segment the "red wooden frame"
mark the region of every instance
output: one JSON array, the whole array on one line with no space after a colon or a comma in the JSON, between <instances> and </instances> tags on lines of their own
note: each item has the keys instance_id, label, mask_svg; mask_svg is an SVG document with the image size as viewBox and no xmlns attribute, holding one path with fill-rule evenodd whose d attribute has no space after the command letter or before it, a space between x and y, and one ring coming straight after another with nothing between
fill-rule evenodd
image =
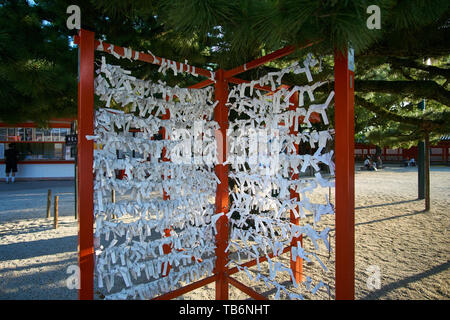
<instances>
[{"instance_id":1,"label":"red wooden frame","mask_svg":"<svg viewBox=\"0 0 450 320\"><path fill-rule=\"evenodd\" d=\"M354 116L353 93L354 74L349 69L347 53L335 52L335 112L336 170L336 299L354 299L354 160L353 156L354 146ZM99 47L100 41L94 39L94 33L82 29L73 41L79 45L79 89L78 124L79 131L78 148L79 169L78 179L79 223L79 259L81 286L79 292L79 299L93 299L93 175L92 171L93 157L93 142L82 137L93 134L94 62L94 50L109 52L112 45L103 42ZM172 299L213 282L216 286L216 299L225 300L229 297L228 289L230 284L257 300L266 298L230 276L240 270L236 267L230 269L226 267L228 257L225 251L228 244L228 219L224 214L217 222L216 248L215 252L217 257L213 275L211 276L155 298L156 299ZM215 81L208 79L198 83L189 88L202 88L215 83L215 98L218 103L215 109L214 116L220 127L219 142L220 149L227 150L226 141L226 130L228 126L228 115L226 106L228 91L228 83L240 83L247 82L233 76L293 53L298 47L288 46L231 70L218 69L215 73ZM216 213L228 213L228 167L221 162L214 169L221 183L217 185L216 198ZM162 58L139 52L138 60L154 64L161 64ZM301 281L302 268L300 259L291 264L296 281ZM196 74L211 78L211 71L199 68L195 68ZM122 56L125 52L124 47L114 46L114 51ZM256 259L241 265L249 267L256 265ZM290 251L291 246L284 248L283 253ZM190 67L184 64L183 70L188 71ZM314 45L314 43L307 43L303 48ZM223 162L227 154L220 154ZM258 261L266 261L265 256ZM297 223L296 219L292 217L292 222ZM264 86L263 90L272 91ZM298 197L296 193L291 197ZM136 52L132 51L133 58Z\"/></svg>"}]
</instances>

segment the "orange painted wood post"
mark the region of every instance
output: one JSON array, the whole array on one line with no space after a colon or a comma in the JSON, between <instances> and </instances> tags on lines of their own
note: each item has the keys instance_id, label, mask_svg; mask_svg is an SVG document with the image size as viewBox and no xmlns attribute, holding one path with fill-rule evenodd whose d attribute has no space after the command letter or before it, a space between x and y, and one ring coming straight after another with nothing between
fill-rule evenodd
<instances>
[{"instance_id":1,"label":"orange painted wood post","mask_svg":"<svg viewBox=\"0 0 450 320\"><path fill-rule=\"evenodd\" d=\"M166 147L163 147L162 152L162 161L165 162L169 162L170 160L166 155L167 152ZM162 120L169 120L170 118L170 110L167 108L166 107L165 113L161 117ZM166 132L165 126L161 128L162 139L165 140ZM163 200L167 200L171 198L170 197L163 188ZM164 175L163 174L163 179L169 178L171 177L164 177ZM169 100L168 98L170 97L166 97L167 102ZM168 137L167 141L169 139Z\"/></svg>"},{"instance_id":2,"label":"orange painted wood post","mask_svg":"<svg viewBox=\"0 0 450 320\"><path fill-rule=\"evenodd\" d=\"M172 245L170 244L164 244L163 247L163 254L167 254L171 253L172 249ZM162 161L165 162L169 162L170 160L166 155L167 152L166 147L163 147L162 152ZM160 268L162 268L162 277L166 277L169 273L171 269L171 265L169 263L166 268L166 272L164 274L164 270L165 266L164 265ZM162 120L169 120L170 118L170 111L167 107L165 111L165 114L162 115ZM170 237L171 232L171 228L167 228L165 229L164 230L164 236L166 237ZM170 199L170 195L163 189L163 200L168 200ZM165 126L161 128L162 139L165 140L166 135L166 131ZM165 177L163 173L162 179L168 179L171 177L169 176ZM169 98L167 95L166 99L168 102ZM169 139L168 137L167 140Z\"/></svg>"},{"instance_id":3,"label":"orange painted wood post","mask_svg":"<svg viewBox=\"0 0 450 320\"><path fill-rule=\"evenodd\" d=\"M349 52L342 53L338 51L335 52L334 60L335 80L335 163L336 167L335 172L335 203L336 207L335 218L335 253L336 257L335 266L335 287L337 300L350 300L354 299L354 277L355 273L354 246L354 134L354 71L353 54L350 49Z\"/></svg>"},{"instance_id":4,"label":"orange painted wood post","mask_svg":"<svg viewBox=\"0 0 450 320\"><path fill-rule=\"evenodd\" d=\"M298 256L294 262L292 259L292 250L290 256L290 266L297 284L301 283L303 276L303 259ZM298 91L295 94L291 96L290 101L293 105L289 105L289 110L295 111L298 106ZM290 212L290 221L292 224L299 225L300 223L300 218L296 218L292 209ZM291 242L291 246L297 246L297 242L300 242L301 247L303 244L303 239L301 234L299 237L294 237ZM290 189L290 198L299 201L299 193L295 192L294 190ZM290 130L290 134L294 135L298 133L298 128L295 127L295 118ZM292 174L291 180L299 180L299 173ZM295 154L299 154L299 145L295 144ZM296 210L299 210L298 206L296 206Z\"/></svg>"},{"instance_id":5,"label":"orange painted wood post","mask_svg":"<svg viewBox=\"0 0 450 320\"><path fill-rule=\"evenodd\" d=\"M81 29L79 33L79 68L78 91L78 183L79 223L79 257L80 279L79 299L84 300L93 299L94 252L93 241L93 189L94 185L93 164L93 152L94 148L92 140L87 140L85 135L93 135L94 113L94 33L87 30Z\"/></svg>"},{"instance_id":6,"label":"orange painted wood post","mask_svg":"<svg viewBox=\"0 0 450 320\"><path fill-rule=\"evenodd\" d=\"M229 201L228 184L228 166L223 164L226 159L226 152L227 148L226 137L226 132L228 128L228 110L225 104L228 97L228 83L224 77L224 70L220 69L216 71L215 98L218 103L214 110L214 117L220 127L216 135L217 140L219 162L215 167L215 173L220 181L217 186L215 203L216 209L216 213L227 213ZM228 281L225 273L226 269L225 265L228 259L228 255L225 251L228 244L228 229L229 231L228 218L222 215L216 222L217 233L216 238L216 250L215 248L216 258L215 273L217 274L216 287L216 300L228 300Z\"/></svg>"}]
</instances>

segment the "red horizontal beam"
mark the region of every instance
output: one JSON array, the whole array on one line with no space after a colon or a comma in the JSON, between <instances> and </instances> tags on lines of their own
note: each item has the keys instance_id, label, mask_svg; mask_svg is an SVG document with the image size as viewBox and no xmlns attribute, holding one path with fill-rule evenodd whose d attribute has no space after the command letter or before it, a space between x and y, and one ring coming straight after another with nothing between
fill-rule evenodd
<instances>
[{"instance_id":1,"label":"red horizontal beam","mask_svg":"<svg viewBox=\"0 0 450 320\"><path fill-rule=\"evenodd\" d=\"M248 62L241 66L232 69L224 72L224 77L228 80L232 77L236 75L268 63L269 62L281 58L290 54L297 50L306 48L314 45L322 41L321 40L313 42L310 42L302 46L287 46L262 57L256 59L252 61Z\"/></svg>"},{"instance_id":2,"label":"red horizontal beam","mask_svg":"<svg viewBox=\"0 0 450 320\"><path fill-rule=\"evenodd\" d=\"M233 278L228 275L226 275L228 283L232 285L243 292L248 295L252 298L256 300L268 300L268 298L256 292L256 291Z\"/></svg>"},{"instance_id":3,"label":"red horizontal beam","mask_svg":"<svg viewBox=\"0 0 450 320\"><path fill-rule=\"evenodd\" d=\"M236 75L257 67L269 62L280 58L290 54L296 50L295 46L287 46L262 57L258 58L243 65L224 72L226 73L223 75L228 79Z\"/></svg>"},{"instance_id":4,"label":"red horizontal beam","mask_svg":"<svg viewBox=\"0 0 450 320\"><path fill-rule=\"evenodd\" d=\"M213 275L211 276L203 279L183 287L167 293L152 299L153 300L170 300L189 292L213 282L217 280L217 275Z\"/></svg>"},{"instance_id":5,"label":"red horizontal beam","mask_svg":"<svg viewBox=\"0 0 450 320\"><path fill-rule=\"evenodd\" d=\"M141 52L138 52L139 56L137 60L153 64L160 65L162 64L162 60L163 58ZM100 42L99 40L95 40L95 49L98 51L102 51L107 53L111 53L110 50L111 44L104 42L102 44L103 50L100 46L99 48ZM196 74L210 78L212 74L211 75L211 71L204 69L195 67L195 72ZM125 52L124 48L116 45L114 45L113 51L123 57ZM183 63L183 71L187 71L192 70L192 66L189 66ZM77 44L79 43L79 37L75 35L74 39L74 43ZM131 51L133 60L137 51L133 50ZM181 64L182 63L176 62L177 70L181 69L180 68ZM172 61L174 60L169 60Z\"/></svg>"}]
</instances>

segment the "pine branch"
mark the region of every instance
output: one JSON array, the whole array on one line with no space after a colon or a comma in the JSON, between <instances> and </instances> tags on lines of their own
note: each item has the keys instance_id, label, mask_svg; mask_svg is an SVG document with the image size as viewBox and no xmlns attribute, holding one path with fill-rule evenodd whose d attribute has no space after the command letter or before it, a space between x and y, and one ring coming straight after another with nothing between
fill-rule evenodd
<instances>
[{"instance_id":1,"label":"pine branch","mask_svg":"<svg viewBox=\"0 0 450 320\"><path fill-rule=\"evenodd\" d=\"M389 120L404 124L408 124L414 126L418 128L424 132L440 131L445 131L449 129L448 126L449 126L444 119L435 120L420 118L412 116L401 115L397 113L390 111L385 108L367 100L355 94L355 103L368 110L373 112L379 116Z\"/></svg>"},{"instance_id":2,"label":"pine branch","mask_svg":"<svg viewBox=\"0 0 450 320\"><path fill-rule=\"evenodd\" d=\"M436 76L439 75L444 77L445 79L449 79L450 77L450 69L439 68L439 67L421 64L413 60L409 59L394 57L388 57L387 60L391 65L398 67L405 67L412 68L425 71L429 73L431 77L432 76Z\"/></svg>"},{"instance_id":3,"label":"pine branch","mask_svg":"<svg viewBox=\"0 0 450 320\"><path fill-rule=\"evenodd\" d=\"M375 92L393 94L397 95L410 96L418 99L425 98L439 102L450 107L450 92L435 82L430 80L402 81L372 80L355 80L355 91L364 93Z\"/></svg>"}]
</instances>

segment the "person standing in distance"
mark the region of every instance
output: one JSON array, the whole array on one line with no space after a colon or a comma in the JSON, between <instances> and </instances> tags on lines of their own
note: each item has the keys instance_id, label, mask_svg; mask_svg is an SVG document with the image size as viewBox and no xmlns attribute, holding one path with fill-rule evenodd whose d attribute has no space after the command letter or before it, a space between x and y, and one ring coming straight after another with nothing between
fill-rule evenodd
<instances>
[{"instance_id":1,"label":"person standing in distance","mask_svg":"<svg viewBox=\"0 0 450 320\"><path fill-rule=\"evenodd\" d=\"M8 148L5 152L5 167L6 179L6 183L10 183L9 182L10 177L13 184L15 181L15 175L17 171L17 163L19 158L19 154L15 148L15 144L13 143L9 145L9 150Z\"/></svg>"}]
</instances>

